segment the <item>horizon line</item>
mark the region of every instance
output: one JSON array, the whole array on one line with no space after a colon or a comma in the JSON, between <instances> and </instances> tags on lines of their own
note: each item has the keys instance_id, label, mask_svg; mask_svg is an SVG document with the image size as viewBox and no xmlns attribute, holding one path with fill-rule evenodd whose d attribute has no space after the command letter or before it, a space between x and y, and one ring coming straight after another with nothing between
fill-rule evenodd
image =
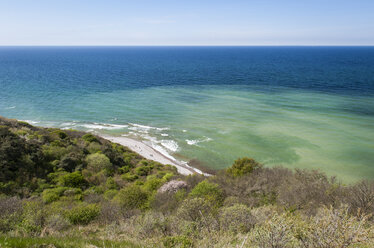
<instances>
[{"instance_id":1,"label":"horizon line","mask_svg":"<svg viewBox=\"0 0 374 248\"><path fill-rule=\"evenodd\" d=\"M295 45L291 44L283 45L269 44L271 45L214 45L166 45L168 44L160 45L146 45L142 44L136 45L109 45L111 44L105 45L91 45L87 44L83 45L66 45L62 44L56 45L46 44L44 45L0 45L0 47L373 47L374 45L374 44L369 44L365 45L359 44L352 44L348 45L340 44L332 44L334 45L328 44L316 44L318 45L307 44L299 45L301 44Z\"/></svg>"}]
</instances>

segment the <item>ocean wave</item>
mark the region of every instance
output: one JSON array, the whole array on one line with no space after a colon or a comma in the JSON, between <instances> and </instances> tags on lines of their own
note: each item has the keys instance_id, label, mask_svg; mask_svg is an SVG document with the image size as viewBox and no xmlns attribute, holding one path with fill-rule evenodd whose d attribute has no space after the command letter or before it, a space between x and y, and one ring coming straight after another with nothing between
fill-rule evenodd
<instances>
[{"instance_id":1,"label":"ocean wave","mask_svg":"<svg viewBox=\"0 0 374 248\"><path fill-rule=\"evenodd\" d=\"M173 152L174 152L178 151L179 147L177 142L173 140L161 140L161 142L160 142L162 146L163 146L169 150Z\"/></svg>"},{"instance_id":2,"label":"ocean wave","mask_svg":"<svg viewBox=\"0 0 374 248\"><path fill-rule=\"evenodd\" d=\"M76 126L78 126L83 127L88 129L105 130L110 130L123 129L128 127L128 125L111 124L107 124L103 123L104 124L98 123L94 123L90 124L76 124Z\"/></svg>"},{"instance_id":3,"label":"ocean wave","mask_svg":"<svg viewBox=\"0 0 374 248\"><path fill-rule=\"evenodd\" d=\"M184 141L186 141L188 145L194 145L198 146L198 143L204 142L208 142L214 140L211 138L203 136L205 137L203 139L191 140L187 139Z\"/></svg>"},{"instance_id":4,"label":"ocean wave","mask_svg":"<svg viewBox=\"0 0 374 248\"><path fill-rule=\"evenodd\" d=\"M141 133L148 133L148 130L150 129L146 129L135 127L130 127L127 129Z\"/></svg>"},{"instance_id":5,"label":"ocean wave","mask_svg":"<svg viewBox=\"0 0 374 248\"><path fill-rule=\"evenodd\" d=\"M154 130L163 131L168 130L171 128L165 127L155 127L143 125L138 124L134 123L130 123L128 124L132 126L132 127L128 129L135 130Z\"/></svg>"},{"instance_id":6,"label":"ocean wave","mask_svg":"<svg viewBox=\"0 0 374 248\"><path fill-rule=\"evenodd\" d=\"M15 106L11 106L9 107L5 107L5 109L13 109L17 107Z\"/></svg>"},{"instance_id":7,"label":"ocean wave","mask_svg":"<svg viewBox=\"0 0 374 248\"><path fill-rule=\"evenodd\" d=\"M143 125L132 123L130 123L128 124L134 127L136 127L142 129L155 129L155 127L154 127Z\"/></svg>"},{"instance_id":8,"label":"ocean wave","mask_svg":"<svg viewBox=\"0 0 374 248\"><path fill-rule=\"evenodd\" d=\"M162 142L160 141L155 137L148 135L139 135L144 139L158 144Z\"/></svg>"},{"instance_id":9,"label":"ocean wave","mask_svg":"<svg viewBox=\"0 0 374 248\"><path fill-rule=\"evenodd\" d=\"M169 154L165 148L160 145L153 143L149 144L151 145L151 147L166 157L172 160L172 161L176 161L176 160L173 156Z\"/></svg>"},{"instance_id":10,"label":"ocean wave","mask_svg":"<svg viewBox=\"0 0 374 248\"><path fill-rule=\"evenodd\" d=\"M19 120L22 121L23 121L33 125L36 124L40 123L40 121L24 120Z\"/></svg>"},{"instance_id":11,"label":"ocean wave","mask_svg":"<svg viewBox=\"0 0 374 248\"><path fill-rule=\"evenodd\" d=\"M155 144L157 144L161 145L168 150L172 152L174 152L178 151L179 147L178 143L176 141L172 140L159 140L155 137L147 135L140 135L142 138Z\"/></svg>"}]
</instances>

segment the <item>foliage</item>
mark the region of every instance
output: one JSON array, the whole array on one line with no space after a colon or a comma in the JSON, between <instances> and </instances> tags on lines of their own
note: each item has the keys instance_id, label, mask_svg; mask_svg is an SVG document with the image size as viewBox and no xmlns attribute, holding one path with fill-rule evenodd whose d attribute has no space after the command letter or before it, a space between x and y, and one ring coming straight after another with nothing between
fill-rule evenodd
<instances>
[{"instance_id":1,"label":"foliage","mask_svg":"<svg viewBox=\"0 0 374 248\"><path fill-rule=\"evenodd\" d=\"M82 188L86 186L87 184L87 182L79 171L75 171L77 172L68 173L59 177L59 183L61 186L77 188Z\"/></svg>"},{"instance_id":2,"label":"foliage","mask_svg":"<svg viewBox=\"0 0 374 248\"><path fill-rule=\"evenodd\" d=\"M82 136L83 141L84 140L87 142L99 142L98 138L91 134L88 133Z\"/></svg>"},{"instance_id":3,"label":"foliage","mask_svg":"<svg viewBox=\"0 0 374 248\"><path fill-rule=\"evenodd\" d=\"M347 206L342 206L342 207L335 209L331 207L324 207L320 209L315 217L309 219L303 233L302 231L298 237L303 247L340 248L345 248L350 247L353 245L362 245L367 241L372 234L370 229L365 228L365 224L367 223L368 215L363 215L359 217L351 216L349 215Z\"/></svg>"},{"instance_id":4,"label":"foliage","mask_svg":"<svg viewBox=\"0 0 374 248\"><path fill-rule=\"evenodd\" d=\"M142 209L146 207L146 205L148 198L148 194L139 186L135 185L131 185L120 190L114 199L123 208L129 210L139 208L137 209Z\"/></svg>"},{"instance_id":5,"label":"foliage","mask_svg":"<svg viewBox=\"0 0 374 248\"><path fill-rule=\"evenodd\" d=\"M98 205L94 204L89 204L87 205L83 204L75 207L70 210L66 211L65 215L70 222L71 223L75 225L86 225L90 223L92 221L98 216L100 212L100 208Z\"/></svg>"},{"instance_id":6,"label":"foliage","mask_svg":"<svg viewBox=\"0 0 374 248\"><path fill-rule=\"evenodd\" d=\"M206 200L211 202L215 205L219 206L222 205L224 198L223 192L222 191L217 184L211 183L207 181L209 180L204 180L195 186L192 190L189 195L191 197L200 197L206 199Z\"/></svg>"},{"instance_id":7,"label":"foliage","mask_svg":"<svg viewBox=\"0 0 374 248\"><path fill-rule=\"evenodd\" d=\"M67 189L67 187L56 187L58 188L46 189L44 190L42 194L42 198L45 203L50 203L55 201L59 199Z\"/></svg>"},{"instance_id":8,"label":"foliage","mask_svg":"<svg viewBox=\"0 0 374 248\"><path fill-rule=\"evenodd\" d=\"M235 232L241 232L245 233L249 231L254 226L256 222L256 218L251 214L251 212L250 208L245 205L241 204L236 204L234 205L229 207L225 207L221 208L219 215L220 225L221 225L221 229L225 230L229 230Z\"/></svg>"},{"instance_id":9,"label":"foliage","mask_svg":"<svg viewBox=\"0 0 374 248\"><path fill-rule=\"evenodd\" d=\"M87 169L91 171L92 172L97 173L104 169L110 169L110 168L112 165L109 159L106 155L98 153L93 153L95 154L91 154L86 157L87 167Z\"/></svg>"},{"instance_id":10,"label":"foliage","mask_svg":"<svg viewBox=\"0 0 374 248\"><path fill-rule=\"evenodd\" d=\"M242 176L248 174L252 173L253 171L262 167L262 165L253 159L252 158L244 157L245 158L240 158L236 160L232 166L226 170L226 173L234 177Z\"/></svg>"}]
</instances>

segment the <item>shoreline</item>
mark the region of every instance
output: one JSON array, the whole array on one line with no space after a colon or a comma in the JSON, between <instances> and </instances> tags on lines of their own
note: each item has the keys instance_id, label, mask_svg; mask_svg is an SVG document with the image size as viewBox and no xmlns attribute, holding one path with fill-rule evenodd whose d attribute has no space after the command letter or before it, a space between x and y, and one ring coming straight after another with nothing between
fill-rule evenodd
<instances>
[{"instance_id":1,"label":"shoreline","mask_svg":"<svg viewBox=\"0 0 374 248\"><path fill-rule=\"evenodd\" d=\"M201 170L192 167L174 158L173 159L168 156L166 156L152 147L138 140L126 137L120 136L114 136L99 134L95 134L112 142L128 147L131 150L137 153L143 157L147 159L155 161L165 165L168 164L173 166L177 168L178 173L185 175L199 174L209 176L210 174L202 172Z\"/></svg>"}]
</instances>

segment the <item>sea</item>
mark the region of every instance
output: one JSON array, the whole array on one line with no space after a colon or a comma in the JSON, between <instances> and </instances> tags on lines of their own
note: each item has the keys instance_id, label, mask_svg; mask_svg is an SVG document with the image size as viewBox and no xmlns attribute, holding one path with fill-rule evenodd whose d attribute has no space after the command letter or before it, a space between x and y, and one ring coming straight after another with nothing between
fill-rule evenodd
<instances>
[{"instance_id":1,"label":"sea","mask_svg":"<svg viewBox=\"0 0 374 248\"><path fill-rule=\"evenodd\" d=\"M143 141L162 153L190 163L215 169L222 169L231 165L235 159L246 156L251 157L269 167L278 166L303 169L316 169L347 182L374 178L374 47L282 47L0 47L0 115L26 121L37 126L82 130L99 134L129 137Z\"/></svg>"}]
</instances>

